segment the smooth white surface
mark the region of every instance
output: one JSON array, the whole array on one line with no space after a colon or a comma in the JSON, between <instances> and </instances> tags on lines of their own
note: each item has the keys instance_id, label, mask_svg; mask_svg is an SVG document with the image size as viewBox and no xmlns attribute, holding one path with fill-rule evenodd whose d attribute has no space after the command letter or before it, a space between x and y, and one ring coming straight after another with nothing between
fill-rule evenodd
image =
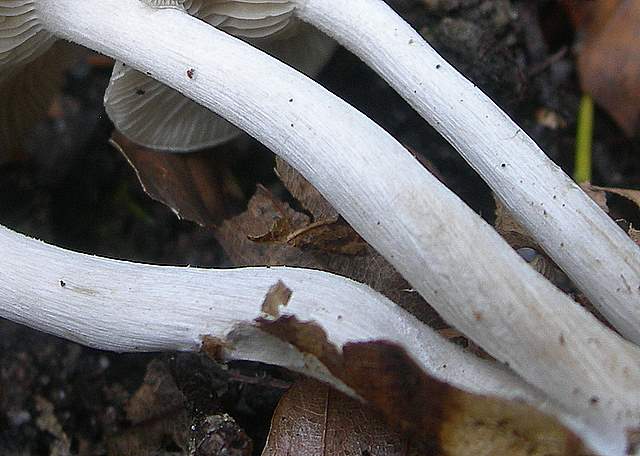
<instances>
[{"instance_id":1,"label":"smooth white surface","mask_svg":"<svg viewBox=\"0 0 640 456\"><path fill-rule=\"evenodd\" d=\"M598 309L623 335L636 343L640 343L640 249L562 170L549 159L533 140L479 89L460 74L430 47L419 34L381 0L296 0L300 5L296 12L302 19L318 27L360 57L387 81L438 131L450 142L498 195L507 208L586 295Z\"/></svg>"},{"instance_id":2,"label":"smooth white surface","mask_svg":"<svg viewBox=\"0 0 640 456\"><path fill-rule=\"evenodd\" d=\"M417 163L407 150L367 118L308 79L248 45L173 9L153 10L136 0L104 0L100 2L79 2L75 0L45 0L40 15L52 32L121 60L202 103L257 138L301 172L330 201L359 233L389 260L444 317L495 356L577 415L592 423L605 418L611 422L636 426L640 423L640 356L638 348L620 339L526 265L491 228Z\"/></svg>"}]
</instances>

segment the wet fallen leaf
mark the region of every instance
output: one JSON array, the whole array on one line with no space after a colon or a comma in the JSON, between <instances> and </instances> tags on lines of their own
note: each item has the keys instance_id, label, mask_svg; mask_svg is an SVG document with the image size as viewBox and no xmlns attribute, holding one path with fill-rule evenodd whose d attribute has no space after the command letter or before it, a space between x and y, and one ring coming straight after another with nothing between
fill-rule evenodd
<instances>
[{"instance_id":1,"label":"wet fallen leaf","mask_svg":"<svg viewBox=\"0 0 640 456\"><path fill-rule=\"evenodd\" d=\"M134 169L145 192L152 198L164 204L173 210L179 218L193 221L202 226L215 226L234 211L244 199L242 192L236 184L224 159L208 151L196 152L185 154L173 154L151 149L135 144L116 131L112 138L112 143L125 157Z\"/></svg>"},{"instance_id":2,"label":"wet fallen leaf","mask_svg":"<svg viewBox=\"0 0 640 456\"><path fill-rule=\"evenodd\" d=\"M315 380L303 378L293 385L280 401L272 419L270 433L262 456L276 456L297 455L304 456L327 455L364 455L387 456L406 456L417 453L411 449L408 440L391 429L377 411L366 405Z\"/></svg>"},{"instance_id":3,"label":"wet fallen leaf","mask_svg":"<svg viewBox=\"0 0 640 456\"><path fill-rule=\"evenodd\" d=\"M402 347L383 341L353 342L339 348L330 343L323 329L314 322L301 322L291 315L274 320L259 319L256 323L259 328L296 347L307 356L316 358L338 379L378 411L412 445L430 449L419 454L448 455L549 455L586 454L576 436L561 425L558 421L523 404L467 393L431 377L419 368ZM292 438L298 433L314 432L308 421L318 419L317 414L312 417L286 423L285 436L274 436L270 451L286 449L288 445L294 445ZM308 453L288 453L309 455L325 454L313 451ZM287 453L275 452L265 454L278 455ZM296 440L295 445L305 444Z\"/></svg>"},{"instance_id":4,"label":"wet fallen leaf","mask_svg":"<svg viewBox=\"0 0 640 456\"><path fill-rule=\"evenodd\" d=\"M638 45L640 37L640 0L602 0L588 1L572 0L565 3L583 39L579 49L578 69L584 91L591 94L599 105L606 109L629 137L637 133L640 124L640 46Z\"/></svg>"}]
</instances>

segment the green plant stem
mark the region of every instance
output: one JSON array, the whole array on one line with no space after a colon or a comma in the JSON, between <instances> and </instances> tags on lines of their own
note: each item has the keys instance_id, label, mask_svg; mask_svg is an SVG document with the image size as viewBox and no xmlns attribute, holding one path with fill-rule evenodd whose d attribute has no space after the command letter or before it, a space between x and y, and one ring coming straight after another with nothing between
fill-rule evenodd
<instances>
[{"instance_id":1,"label":"green plant stem","mask_svg":"<svg viewBox=\"0 0 640 456\"><path fill-rule=\"evenodd\" d=\"M592 144L593 132L594 110L593 101L590 95L583 94L580 104L578 116L578 120L576 138L576 148L574 174L574 178L577 183L590 182L592 175Z\"/></svg>"}]
</instances>

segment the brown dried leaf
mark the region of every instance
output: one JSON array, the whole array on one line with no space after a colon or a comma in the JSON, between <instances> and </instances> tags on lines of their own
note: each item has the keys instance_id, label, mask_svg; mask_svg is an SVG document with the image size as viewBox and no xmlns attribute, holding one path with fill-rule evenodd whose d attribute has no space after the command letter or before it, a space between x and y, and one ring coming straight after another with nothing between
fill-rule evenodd
<instances>
[{"instance_id":1,"label":"brown dried leaf","mask_svg":"<svg viewBox=\"0 0 640 456\"><path fill-rule=\"evenodd\" d=\"M224 222L215 232L216 238L235 266L282 265L304 267L324 270L345 276L366 284L385 295L430 325L440 328L445 326L438 316L395 270L391 265L368 245L363 245L363 252L357 255L347 255L341 252L350 249L351 243L339 240L354 239L351 234L334 236L341 248L327 251L320 248L301 248L302 243L274 242L254 242L251 238L261 237L263 241L270 232L275 239L277 233L285 232L292 233L310 226L313 222L308 215L294 210L287 204L277 199L261 186L251 199L245 212ZM299 185L306 190L302 198L309 207L323 208L323 215L329 210L318 200L322 198L314 188ZM327 224L326 229L337 230L336 224ZM344 224L344 229L354 233L350 227Z\"/></svg>"},{"instance_id":2,"label":"brown dried leaf","mask_svg":"<svg viewBox=\"0 0 640 456\"><path fill-rule=\"evenodd\" d=\"M263 330L296 347L307 356L316 357L330 372L381 413L389 423L411 442L420 442L423 448L432 447L428 454L449 455L552 455L585 454L576 436L561 425L558 421L523 404L467 393L431 377L420 369L402 347L383 341L351 343L339 348L330 343L323 329L313 322L301 322L291 315L274 321L258 320L257 325ZM289 433L296 433L295 423L291 423Z\"/></svg>"},{"instance_id":3,"label":"brown dried leaf","mask_svg":"<svg viewBox=\"0 0 640 456\"><path fill-rule=\"evenodd\" d=\"M279 310L281 306L286 306L291 298L292 292L282 281L279 281L268 290L262 305L262 312L270 316L277 318L280 312Z\"/></svg>"},{"instance_id":4,"label":"brown dried leaf","mask_svg":"<svg viewBox=\"0 0 640 456\"><path fill-rule=\"evenodd\" d=\"M294 228L291 221L285 217L276 221L269 232L256 236L250 235L249 239L255 242L272 242L290 245L302 249L309 249L345 255L364 255L367 250L367 244L354 230L341 219L336 218L314 222L298 228Z\"/></svg>"},{"instance_id":5,"label":"brown dried leaf","mask_svg":"<svg viewBox=\"0 0 640 456\"><path fill-rule=\"evenodd\" d=\"M562 0L562 3L575 28L585 35L595 36L603 30L609 20L620 4L622 0L593 0L589 1L579 0Z\"/></svg>"},{"instance_id":6,"label":"brown dried leaf","mask_svg":"<svg viewBox=\"0 0 640 456\"><path fill-rule=\"evenodd\" d=\"M132 455L150 455L157 454L166 442L170 441L184 450L186 456L189 425L189 419L185 404L183 395L177 387L165 364L159 361L152 361L148 366L144 381L125 407L128 419L133 423L132 427L114 436L107 440L108 455Z\"/></svg>"},{"instance_id":7,"label":"brown dried leaf","mask_svg":"<svg viewBox=\"0 0 640 456\"><path fill-rule=\"evenodd\" d=\"M626 229L630 237L637 243L638 232L629 224L627 228L626 221L637 219L640 215L640 191L638 190L610 187L595 186L587 183L581 185L584 191L607 213L616 221ZM615 197L610 199L611 194L621 198L616 201ZM626 201L633 204L619 204Z\"/></svg>"},{"instance_id":8,"label":"brown dried leaf","mask_svg":"<svg viewBox=\"0 0 640 456\"><path fill-rule=\"evenodd\" d=\"M536 252L532 258L526 258L532 268L544 276L558 287L563 288L567 286L567 279L564 274L546 254L529 234L524 227L517 222L512 215L500 200L496 197L494 197L496 205L496 218L494 224L496 231L516 250L528 248Z\"/></svg>"},{"instance_id":9,"label":"brown dried leaf","mask_svg":"<svg viewBox=\"0 0 640 456\"><path fill-rule=\"evenodd\" d=\"M632 227L630 227L628 233L631 238L634 242L640 246L640 230L637 230Z\"/></svg>"},{"instance_id":10,"label":"brown dried leaf","mask_svg":"<svg viewBox=\"0 0 640 456\"><path fill-rule=\"evenodd\" d=\"M513 216L504 205L501 200L494 195L494 199L496 206L494 227L499 234L515 249L527 247L539 250L539 246L522 225L521 225L515 220Z\"/></svg>"},{"instance_id":11,"label":"brown dried leaf","mask_svg":"<svg viewBox=\"0 0 640 456\"><path fill-rule=\"evenodd\" d=\"M640 35L640 0L598 0L589 2L581 2L586 19L580 23L584 37L584 41L578 57L578 69L584 91L591 94L599 105L606 109L629 137L637 133L640 123L640 47L637 40Z\"/></svg>"},{"instance_id":12,"label":"brown dried leaf","mask_svg":"<svg viewBox=\"0 0 640 456\"><path fill-rule=\"evenodd\" d=\"M619 188L611 187L605 187L595 186L591 185L590 188L595 191L597 191L614 194L625 198L632 202L640 209L640 191L636 190ZM606 198L605 200L605 208L606 206Z\"/></svg>"},{"instance_id":13,"label":"brown dried leaf","mask_svg":"<svg viewBox=\"0 0 640 456\"><path fill-rule=\"evenodd\" d=\"M330 455L334 456L349 455L404 456L414 453L409 450L409 442L389 427L376 410L317 381L305 378L300 380L293 385L280 401L272 419L271 427L267 443L262 456L308 455Z\"/></svg>"},{"instance_id":14,"label":"brown dried leaf","mask_svg":"<svg viewBox=\"0 0 640 456\"><path fill-rule=\"evenodd\" d=\"M339 218L339 214L331 205L312 185L284 160L276 158L276 173L285 186L293 196L312 215L314 220L329 219Z\"/></svg>"},{"instance_id":15,"label":"brown dried leaf","mask_svg":"<svg viewBox=\"0 0 640 456\"><path fill-rule=\"evenodd\" d=\"M144 190L151 198L164 204L173 210L179 218L193 221L202 226L214 226L231 214L244 198L242 192L236 184L224 159L207 151L182 154L167 153L137 145L118 132L114 132L112 143L117 150L121 152L135 171Z\"/></svg>"}]
</instances>

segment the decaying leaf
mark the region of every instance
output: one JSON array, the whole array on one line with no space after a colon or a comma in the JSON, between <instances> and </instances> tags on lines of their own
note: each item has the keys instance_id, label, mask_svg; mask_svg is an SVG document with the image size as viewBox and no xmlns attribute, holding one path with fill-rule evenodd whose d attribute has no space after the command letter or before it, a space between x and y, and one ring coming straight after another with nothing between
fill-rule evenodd
<instances>
[{"instance_id":1,"label":"decaying leaf","mask_svg":"<svg viewBox=\"0 0 640 456\"><path fill-rule=\"evenodd\" d=\"M108 455L119 456L127 455L137 456L165 454L191 456L249 456L252 451L252 442L243 431L229 415L221 411L218 404L211 409L204 401L200 401L198 413L189 410L188 402L165 363L154 359L148 366L143 383L131 398L125 407L127 418L132 424L130 428L114 436L107 440ZM212 398L212 389L201 395ZM211 383L207 388L214 388Z\"/></svg>"},{"instance_id":2,"label":"decaying leaf","mask_svg":"<svg viewBox=\"0 0 640 456\"><path fill-rule=\"evenodd\" d=\"M249 239L255 242L268 242L286 244L302 249L309 249L345 255L361 255L367 252L367 244L354 230L338 217L305 224L304 226L296 227L293 221L284 216L283 218L276 220L270 230L266 233L258 235L248 235Z\"/></svg>"},{"instance_id":3,"label":"decaying leaf","mask_svg":"<svg viewBox=\"0 0 640 456\"><path fill-rule=\"evenodd\" d=\"M307 356L316 358L337 378L378 411L413 446L419 443L421 447L431 449L421 454L448 455L551 455L586 454L576 436L561 425L558 421L523 404L467 393L429 376L419 368L402 347L383 341L353 342L339 348L330 343L323 329L313 322L303 322L290 315L274 321L261 319L256 322L259 328L296 347ZM306 420L298 420L300 428L296 428L296 422L287 423L289 435L310 430ZM281 440L277 449L293 443L285 437L284 444ZM273 449L278 437L271 443Z\"/></svg>"},{"instance_id":4,"label":"decaying leaf","mask_svg":"<svg viewBox=\"0 0 640 456\"><path fill-rule=\"evenodd\" d=\"M251 456L253 448L252 442L246 434L239 427L233 418L227 414L215 414L206 417L199 423L195 430L195 435L192 440L190 456Z\"/></svg>"},{"instance_id":5,"label":"decaying leaf","mask_svg":"<svg viewBox=\"0 0 640 456\"><path fill-rule=\"evenodd\" d=\"M627 231L628 234L637 244L639 240L638 230L631 224L626 225L625 221L628 221L640 218L640 191L631 189L595 186L588 183L580 185L583 189L597 204L615 220L621 223ZM610 201L608 197L613 195L621 197L623 201L627 201L631 203L632 208L622 206L622 207Z\"/></svg>"},{"instance_id":6,"label":"decaying leaf","mask_svg":"<svg viewBox=\"0 0 640 456\"><path fill-rule=\"evenodd\" d=\"M527 248L539 249L538 245L525 228L515 220L513 216L499 199L494 194L494 200L496 205L494 226L496 230L514 249Z\"/></svg>"},{"instance_id":7,"label":"decaying leaf","mask_svg":"<svg viewBox=\"0 0 640 456\"><path fill-rule=\"evenodd\" d=\"M287 305L291 297L292 292L282 281L278 281L275 285L270 288L266 295L262 305L262 312L272 317L278 318L280 307Z\"/></svg>"},{"instance_id":8,"label":"decaying leaf","mask_svg":"<svg viewBox=\"0 0 640 456\"><path fill-rule=\"evenodd\" d=\"M283 160L277 157L276 162L276 173L285 186L293 196L313 217L315 221L325 219L337 218L339 214L323 196L301 175L292 167Z\"/></svg>"},{"instance_id":9,"label":"decaying leaf","mask_svg":"<svg viewBox=\"0 0 640 456\"><path fill-rule=\"evenodd\" d=\"M177 386L184 396L187 407L192 418L190 427L189 446L189 456L251 456L253 449L253 444L252 440L231 416L225 412L225 400L221 399L229 391L229 371L217 363L204 357L187 354L177 354L171 358L169 365Z\"/></svg>"},{"instance_id":10,"label":"decaying leaf","mask_svg":"<svg viewBox=\"0 0 640 456\"><path fill-rule=\"evenodd\" d=\"M582 0L562 0L562 3L571 21L578 30L585 35L596 36L604 29L608 21L620 5L621 0L592 0L586 2Z\"/></svg>"},{"instance_id":11,"label":"decaying leaf","mask_svg":"<svg viewBox=\"0 0 640 456\"><path fill-rule=\"evenodd\" d=\"M591 185L590 188L595 191L613 194L624 197L635 204L640 209L640 191L636 190L620 188L610 187L605 187L595 186ZM605 208L606 206L606 199L605 201Z\"/></svg>"},{"instance_id":12,"label":"decaying leaf","mask_svg":"<svg viewBox=\"0 0 640 456\"><path fill-rule=\"evenodd\" d=\"M533 268L552 282L561 288L565 288L568 282L566 277L550 258L546 255L542 249L529 234L525 228L516 221L512 215L498 198L494 197L496 205L494 226L496 230L512 247L518 251Z\"/></svg>"},{"instance_id":13,"label":"decaying leaf","mask_svg":"<svg viewBox=\"0 0 640 456\"><path fill-rule=\"evenodd\" d=\"M628 234L634 241L634 242L640 246L640 230L637 230L630 226Z\"/></svg>"},{"instance_id":14,"label":"decaying leaf","mask_svg":"<svg viewBox=\"0 0 640 456\"><path fill-rule=\"evenodd\" d=\"M278 163L278 173L284 180L288 188L306 210L313 211L310 215L293 209L290 205L277 198L261 186L251 199L245 212L224 222L215 232L216 238L235 266L282 265L320 269L342 275L366 284L383 294L433 327L441 328L446 326L437 315L384 258L360 239L348 225L340 221L334 223L336 212L317 191L295 171ZM294 233L296 242L281 242L281 233ZM303 237L305 242L299 242Z\"/></svg>"},{"instance_id":15,"label":"decaying leaf","mask_svg":"<svg viewBox=\"0 0 640 456\"><path fill-rule=\"evenodd\" d=\"M635 135L640 125L640 47L637 40L640 35L640 0L596 0L592 1L564 0L569 11L583 37L583 41L579 51L578 68L583 89L592 95L598 104L607 110L628 136Z\"/></svg>"},{"instance_id":16,"label":"decaying leaf","mask_svg":"<svg viewBox=\"0 0 640 456\"><path fill-rule=\"evenodd\" d=\"M266 446L262 454L264 456L302 455L306 456L325 455L352 455L405 456L419 454L411 445L408 439L391 429L377 411L366 405L315 380L304 378L296 382L283 397L280 401L272 419L271 428Z\"/></svg>"},{"instance_id":17,"label":"decaying leaf","mask_svg":"<svg viewBox=\"0 0 640 456\"><path fill-rule=\"evenodd\" d=\"M209 151L196 152L187 154L175 154L158 151L140 146L130 141L122 134L115 132L112 138L112 144L123 154L135 171L144 190L151 198L164 204L173 210L179 218L193 221L202 226L214 226L235 211L234 210L244 199L242 192L233 179L225 159L214 155Z\"/></svg>"},{"instance_id":18,"label":"decaying leaf","mask_svg":"<svg viewBox=\"0 0 640 456\"><path fill-rule=\"evenodd\" d=\"M177 387L165 364L159 361L152 361L148 366L143 383L128 402L125 408L128 420L132 422L132 427L108 439L107 448L109 455L118 456L129 455L134 456L158 454L165 446L181 448L186 456L189 427L189 419L183 395Z\"/></svg>"}]
</instances>

